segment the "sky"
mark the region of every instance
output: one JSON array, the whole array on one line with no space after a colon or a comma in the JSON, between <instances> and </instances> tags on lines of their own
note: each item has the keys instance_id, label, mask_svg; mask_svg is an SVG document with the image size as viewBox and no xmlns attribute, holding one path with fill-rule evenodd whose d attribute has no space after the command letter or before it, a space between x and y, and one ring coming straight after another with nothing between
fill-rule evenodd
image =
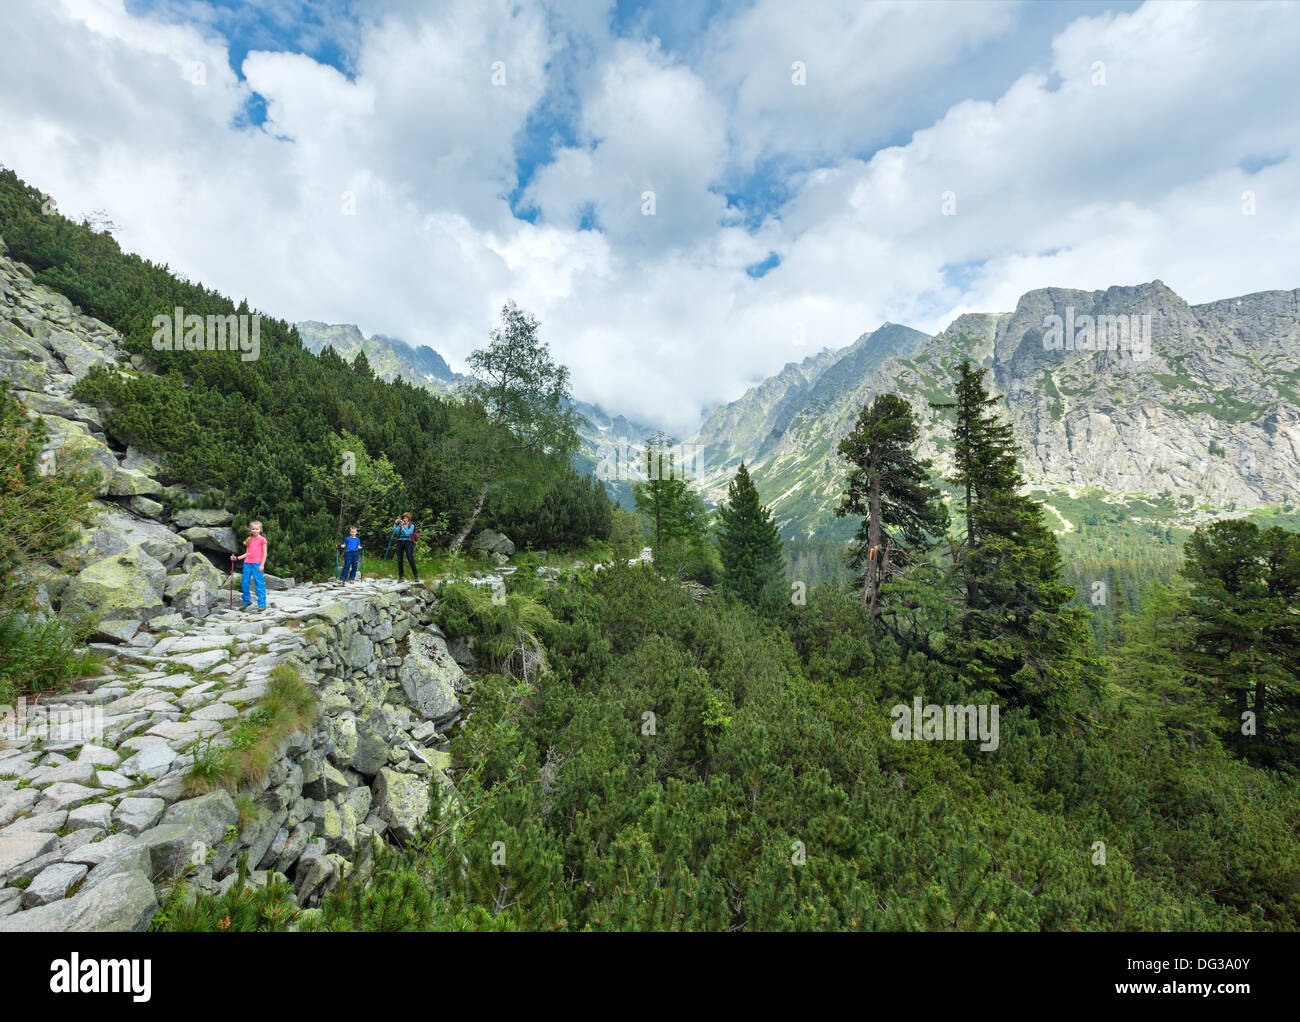
<instances>
[{"instance_id":1,"label":"sky","mask_svg":"<svg viewBox=\"0 0 1300 1022\"><path fill-rule=\"evenodd\" d=\"M460 372L511 298L536 316L553 355L571 368L574 396L686 437L708 409L824 347L839 349L887 320L935 333L964 311L1011 311L1024 291L1047 286L1099 289L1159 279L1193 303L1300 284L1300 4L1276 2L790 2L610 3L593 0L265 0L9 0L0 41L0 160L76 218L100 210L115 223L122 246L279 318L343 323L435 348Z\"/></svg>"}]
</instances>

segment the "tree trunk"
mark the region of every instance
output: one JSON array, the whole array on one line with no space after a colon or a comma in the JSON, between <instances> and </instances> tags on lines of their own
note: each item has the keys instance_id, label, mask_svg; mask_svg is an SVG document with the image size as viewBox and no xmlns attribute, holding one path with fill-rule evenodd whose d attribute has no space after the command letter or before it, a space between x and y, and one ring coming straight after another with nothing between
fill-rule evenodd
<instances>
[{"instance_id":1,"label":"tree trunk","mask_svg":"<svg viewBox=\"0 0 1300 1022\"><path fill-rule=\"evenodd\" d=\"M1266 734L1266 688L1264 680L1260 679L1255 683L1254 710L1256 717L1256 730L1257 748L1262 750Z\"/></svg>"},{"instance_id":2,"label":"tree trunk","mask_svg":"<svg viewBox=\"0 0 1300 1022\"><path fill-rule=\"evenodd\" d=\"M1239 755L1244 759L1248 758L1249 738L1244 732L1244 718L1248 710L1247 703L1247 689L1239 688L1236 692L1237 715L1234 727L1235 732L1234 736ZM1255 737L1258 737L1258 714L1256 714L1256 722Z\"/></svg>"},{"instance_id":3,"label":"tree trunk","mask_svg":"<svg viewBox=\"0 0 1300 1022\"><path fill-rule=\"evenodd\" d=\"M463 543L470 533L484 505L489 484L486 480L482 487L471 516L462 530L454 539L449 552L455 557Z\"/></svg>"},{"instance_id":4,"label":"tree trunk","mask_svg":"<svg viewBox=\"0 0 1300 1022\"><path fill-rule=\"evenodd\" d=\"M652 491L654 500L655 514L655 538L656 548L659 548L661 544L661 516L663 495L659 483L656 482Z\"/></svg>"},{"instance_id":5,"label":"tree trunk","mask_svg":"<svg viewBox=\"0 0 1300 1022\"><path fill-rule=\"evenodd\" d=\"M975 549L976 539L973 517L973 471L972 458L968 456L961 459L961 468L964 479L964 506L966 525L966 548L964 562L962 566L965 579L966 605L968 612L974 609L978 601L978 588L972 576L970 561ZM969 634L969 613L963 616L961 629L963 635Z\"/></svg>"},{"instance_id":6,"label":"tree trunk","mask_svg":"<svg viewBox=\"0 0 1300 1022\"><path fill-rule=\"evenodd\" d=\"M868 608L870 616L877 616L880 612L878 594L881 574L880 567L882 552L880 548L881 542L880 482L878 477L873 477L870 482L868 498L868 542L869 552L865 575L862 603Z\"/></svg>"}]
</instances>

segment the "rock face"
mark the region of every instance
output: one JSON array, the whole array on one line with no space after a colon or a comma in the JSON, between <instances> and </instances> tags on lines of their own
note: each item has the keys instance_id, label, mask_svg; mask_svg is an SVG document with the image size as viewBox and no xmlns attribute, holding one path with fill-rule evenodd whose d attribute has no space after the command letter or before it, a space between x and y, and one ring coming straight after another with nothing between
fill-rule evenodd
<instances>
[{"instance_id":1,"label":"rock face","mask_svg":"<svg viewBox=\"0 0 1300 1022\"><path fill-rule=\"evenodd\" d=\"M224 573L216 569L205 558L187 559L186 573L168 576L165 585L165 595L173 607L192 617L204 617L212 607L220 605L229 583L229 573Z\"/></svg>"},{"instance_id":2,"label":"rock face","mask_svg":"<svg viewBox=\"0 0 1300 1022\"><path fill-rule=\"evenodd\" d=\"M382 769L376 777L374 788L376 814L387 824L395 838L404 843L412 839L430 808L429 786L427 780L390 769Z\"/></svg>"},{"instance_id":3,"label":"rock face","mask_svg":"<svg viewBox=\"0 0 1300 1022\"><path fill-rule=\"evenodd\" d=\"M356 325L347 324L327 324L316 321L304 321L296 324L305 349L319 353L328 345L350 363L363 349L376 376L387 381L402 379L414 386L427 388L440 393L452 392L463 377L452 372L443 357L427 346L413 347L397 339L380 335L365 338Z\"/></svg>"},{"instance_id":4,"label":"rock face","mask_svg":"<svg viewBox=\"0 0 1300 1022\"><path fill-rule=\"evenodd\" d=\"M1293 386L1300 369L1300 292L1269 292L1192 307L1161 282L1089 292L1054 288L1026 293L995 339L992 367L1018 435L1030 439L1025 471L1075 487L1093 486L1114 492L1191 494L1198 502L1249 507L1285 501L1300 491L1300 397ZM1056 316L1081 344L1088 339L1081 323L1093 326L1091 348L1056 347L1043 321ZM1119 316L1131 321L1129 333L1141 339L1126 351L1115 343Z\"/></svg>"},{"instance_id":5,"label":"rock face","mask_svg":"<svg viewBox=\"0 0 1300 1022\"><path fill-rule=\"evenodd\" d=\"M459 714L461 708L456 693L464 687L466 678L463 671L450 652L442 636L431 634L411 635L408 654L403 658L399 674L399 679L410 703L424 718L436 721L447 721Z\"/></svg>"},{"instance_id":6,"label":"rock face","mask_svg":"<svg viewBox=\"0 0 1300 1022\"><path fill-rule=\"evenodd\" d=\"M236 554L240 552L240 545L233 531L229 528L220 528L196 526L182 530L181 535L196 547L228 554Z\"/></svg>"},{"instance_id":7,"label":"rock face","mask_svg":"<svg viewBox=\"0 0 1300 1022\"><path fill-rule=\"evenodd\" d=\"M57 460L80 454L101 473L100 495L125 497L159 493L162 488L154 473L143 471L138 463L122 462L107 442L99 410L71 398L70 389L95 366L117 367L127 363L119 334L105 323L78 312L64 296L33 282L30 269L9 259L0 244L0 379L9 382L18 400L46 425L48 437L43 457Z\"/></svg>"},{"instance_id":8,"label":"rock face","mask_svg":"<svg viewBox=\"0 0 1300 1022\"><path fill-rule=\"evenodd\" d=\"M229 512L222 510L194 509L177 510L170 519L176 527L183 530L194 527L204 527L213 528L231 525L233 517Z\"/></svg>"},{"instance_id":9,"label":"rock face","mask_svg":"<svg viewBox=\"0 0 1300 1022\"><path fill-rule=\"evenodd\" d=\"M508 557L513 556L515 549L514 545L504 534L490 530L484 530L475 537L472 545L474 549Z\"/></svg>"},{"instance_id":10,"label":"rock face","mask_svg":"<svg viewBox=\"0 0 1300 1022\"><path fill-rule=\"evenodd\" d=\"M928 403L952 391L952 365L964 357L988 371L987 382L1003 399L1031 486L1066 495L1091 487L1117 498L1157 498L1165 492L1186 502L1185 525L1230 509L1292 503L1300 489L1300 290L1263 292L1192 306L1159 281L1095 291L1048 287L1023 294L1012 312L963 314L932 339L888 323L838 352L821 354L786 369L712 414L692 442L702 450L701 483L706 499L721 500L742 458L787 535L828 526L842 491L842 465L834 451L864 405L881 393L898 393L914 406L922 432L921 456L934 459L936 476L952 471L946 422Z\"/></svg>"},{"instance_id":11,"label":"rock face","mask_svg":"<svg viewBox=\"0 0 1300 1022\"><path fill-rule=\"evenodd\" d=\"M129 445L123 453L105 432L105 410L83 403L72 395L73 386L95 366L146 368L138 356L127 357L118 334L106 324L80 313L65 297L34 282L32 269L10 259L0 238L0 376L31 417L40 421L47 433L39 461L46 472L74 460L99 473L95 518L74 545L54 558L64 573L80 573L70 582L64 574L43 577L36 597L42 613L70 612L99 619L97 638L119 644L137 643L141 625L166 612L168 603L186 618L201 618L218 603L228 578L209 562L239 552L230 511L200 507L208 495L170 484L167 465ZM195 548L209 552L196 558L207 567L195 570ZM158 564L167 578L158 579Z\"/></svg>"},{"instance_id":12,"label":"rock face","mask_svg":"<svg viewBox=\"0 0 1300 1022\"><path fill-rule=\"evenodd\" d=\"M114 620L138 620L155 616L164 611L163 596L166 574L164 566L145 551L142 544L133 544L122 551L96 561L79 573L62 593L62 600L65 607L78 609L98 617Z\"/></svg>"},{"instance_id":13,"label":"rock face","mask_svg":"<svg viewBox=\"0 0 1300 1022\"><path fill-rule=\"evenodd\" d=\"M137 545L170 571L180 565L193 549L186 540L158 522L128 514L113 505L101 502L97 507L97 518L92 526L83 530L80 541L60 555L60 562L69 565L82 564L124 551L130 546Z\"/></svg>"},{"instance_id":14,"label":"rock face","mask_svg":"<svg viewBox=\"0 0 1300 1022\"><path fill-rule=\"evenodd\" d=\"M199 621L172 616L181 633L140 631L130 647L96 646L108 659L108 672L73 693L28 708L0 733L0 931L138 930L147 928L160 903L155 888L184 873L199 890L218 894L233 882L239 856L246 855L254 884L275 870L285 875L302 906L317 905L359 861L368 870L375 841L410 842L427 814L434 789L451 794L446 731L461 709L456 693L469 687L432 622L435 593L376 579L359 583L343 601L329 584L305 585L283 590L265 614L252 619L220 607ZM241 818L231 794L222 789L187 798L186 777L209 736L218 748L257 706L278 663L290 663L315 690L320 710L313 732L288 739L262 780L251 786L252 812ZM420 697L418 704L406 696L403 669Z\"/></svg>"},{"instance_id":15,"label":"rock face","mask_svg":"<svg viewBox=\"0 0 1300 1022\"><path fill-rule=\"evenodd\" d=\"M66 932L75 931L118 932L145 931L157 912L158 902L154 886L147 875L138 871L125 871L114 875L66 900L59 900L0 919L0 932Z\"/></svg>"}]
</instances>

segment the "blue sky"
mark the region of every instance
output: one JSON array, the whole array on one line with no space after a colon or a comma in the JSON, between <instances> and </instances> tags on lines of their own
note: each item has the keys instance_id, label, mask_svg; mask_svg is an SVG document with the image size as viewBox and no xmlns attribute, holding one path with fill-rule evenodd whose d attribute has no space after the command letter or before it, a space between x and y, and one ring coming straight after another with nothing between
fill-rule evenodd
<instances>
[{"instance_id":1,"label":"blue sky","mask_svg":"<svg viewBox=\"0 0 1300 1022\"><path fill-rule=\"evenodd\" d=\"M1025 4L1016 10L1014 30L983 41L899 109L887 129L877 137L866 138L849 154L865 161L879 148L905 144L913 131L931 123L953 104L969 98L994 100L1023 72L1036 66L1047 71L1051 37L1080 16L1133 10L1138 1L1059 0ZM231 71L242 78L240 68L249 51L266 50L304 54L352 79L355 75L354 46L367 5L345 0L290 0L284 3L250 4L232 0L215 0L209 4L177 3L166 0L133 0L125 5L130 13L178 24L201 23L220 35L227 45ZM619 2L607 12L611 33L623 38L657 39L663 51L688 64L697 58L710 21L746 5L714 2ZM515 137L517 185L508 195L515 216L535 223L538 210L518 201L537 168L548 163L557 147L575 144L574 116L581 103L572 79L560 68L545 97ZM778 208L787 194L782 184L792 171L807 170L812 163L795 151L778 155L721 186L728 205L740 212L746 225L753 227ZM235 123L239 126L264 124L266 100L254 92Z\"/></svg>"},{"instance_id":2,"label":"blue sky","mask_svg":"<svg viewBox=\"0 0 1300 1022\"><path fill-rule=\"evenodd\" d=\"M538 315L551 348L571 367L578 397L683 434L708 407L823 347L840 348L886 320L936 332L963 311L1009 311L1023 292L1048 285L1093 289L1160 278L1192 302L1300 284L1298 181L1300 8L1294 3L1086 2L789 2L633 3L594 0L375 0L348 2L193 0L19 0L0 45L0 159L72 212L106 209L122 227L122 244L277 316L343 322L438 349L457 370L486 336L502 304L511 297Z\"/></svg>"}]
</instances>

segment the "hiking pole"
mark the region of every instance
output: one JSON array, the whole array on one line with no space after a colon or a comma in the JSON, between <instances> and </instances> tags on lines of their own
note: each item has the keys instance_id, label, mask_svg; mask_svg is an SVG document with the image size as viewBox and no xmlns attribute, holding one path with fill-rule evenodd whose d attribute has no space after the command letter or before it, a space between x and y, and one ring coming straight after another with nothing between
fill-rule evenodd
<instances>
[{"instance_id":1,"label":"hiking pole","mask_svg":"<svg viewBox=\"0 0 1300 1022\"><path fill-rule=\"evenodd\" d=\"M230 563L230 592L229 609L233 611L233 578L234 572L235 556L231 554Z\"/></svg>"},{"instance_id":2,"label":"hiking pole","mask_svg":"<svg viewBox=\"0 0 1300 1022\"><path fill-rule=\"evenodd\" d=\"M382 559L386 561L389 551L391 548L393 537L396 533L396 529L390 534L387 547L386 548L385 553Z\"/></svg>"},{"instance_id":3,"label":"hiking pole","mask_svg":"<svg viewBox=\"0 0 1300 1022\"><path fill-rule=\"evenodd\" d=\"M336 559L334 577L334 581L341 581L341 575L339 571L339 553L336 546Z\"/></svg>"},{"instance_id":4,"label":"hiking pole","mask_svg":"<svg viewBox=\"0 0 1300 1022\"><path fill-rule=\"evenodd\" d=\"M359 558L358 581L364 581L364 562L365 552L364 547L362 547L359 554Z\"/></svg>"}]
</instances>

